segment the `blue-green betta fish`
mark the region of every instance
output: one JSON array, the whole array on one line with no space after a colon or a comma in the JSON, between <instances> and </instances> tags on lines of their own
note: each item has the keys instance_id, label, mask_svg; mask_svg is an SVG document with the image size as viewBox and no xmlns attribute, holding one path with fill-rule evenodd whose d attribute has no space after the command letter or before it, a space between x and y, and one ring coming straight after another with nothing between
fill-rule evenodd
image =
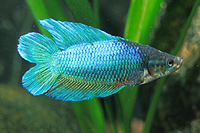
<instances>
[{"instance_id":1,"label":"blue-green betta fish","mask_svg":"<svg viewBox=\"0 0 200 133\"><path fill-rule=\"evenodd\" d=\"M130 41L121 37L113 36L99 29L79 23L57 21L51 18L49 19L39 20L40 24L51 33L53 40L41 34L33 32L24 35L19 38L18 51L19 55L26 60L32 63L36 63L36 66L33 67L25 73L22 79L23 87L27 89L31 94L35 96L44 94L53 98L65 101L80 101L90 99L97 97L105 97L113 94L119 91L127 85L133 86L147 83L151 81L165 76L179 69L182 63L182 59L180 57L176 57L146 45L144 45Z\"/></svg>"}]
</instances>

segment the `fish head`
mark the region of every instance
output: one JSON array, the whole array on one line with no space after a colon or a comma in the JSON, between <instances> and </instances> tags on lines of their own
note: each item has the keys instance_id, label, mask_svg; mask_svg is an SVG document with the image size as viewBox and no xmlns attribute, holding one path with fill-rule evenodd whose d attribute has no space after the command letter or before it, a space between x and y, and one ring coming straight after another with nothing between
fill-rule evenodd
<instances>
[{"instance_id":1,"label":"fish head","mask_svg":"<svg viewBox=\"0 0 200 133\"><path fill-rule=\"evenodd\" d=\"M182 59L179 57L174 56L166 53L165 52L157 51L159 52L155 51L158 52L153 54L155 56L151 56L149 61L148 63L148 67L147 67L149 75L150 75L155 78L159 78L169 75L169 74L174 72L180 68L182 64Z\"/></svg>"},{"instance_id":2,"label":"fish head","mask_svg":"<svg viewBox=\"0 0 200 133\"><path fill-rule=\"evenodd\" d=\"M143 82L140 83L143 84L144 84L159 78L161 78L170 74L174 72L180 68L183 60L179 57L174 56L164 52L157 50L149 56L149 59L147 63L147 67L144 69L144 73Z\"/></svg>"}]
</instances>

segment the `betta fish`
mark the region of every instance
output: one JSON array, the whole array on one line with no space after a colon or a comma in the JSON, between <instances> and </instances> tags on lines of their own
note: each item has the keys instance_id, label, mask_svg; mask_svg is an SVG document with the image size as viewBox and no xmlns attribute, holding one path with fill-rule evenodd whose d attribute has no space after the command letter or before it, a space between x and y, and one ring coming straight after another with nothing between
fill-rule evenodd
<instances>
[{"instance_id":1,"label":"betta fish","mask_svg":"<svg viewBox=\"0 0 200 133\"><path fill-rule=\"evenodd\" d=\"M134 86L144 84L159 78L166 76L180 68L182 62L181 58L166 53L149 46L130 41L124 38L116 36L113 36L99 29L79 23L58 21L51 19L38 20L42 26L42 27L49 31L53 39L51 39L39 33L31 32L21 36L18 40L19 43L17 49L20 56L24 59L36 65L28 70L22 77L22 84L24 88L34 96L36 96L44 94L57 100L70 101L80 101L90 99L97 97L106 97L115 93L116 93L126 86Z\"/></svg>"}]
</instances>

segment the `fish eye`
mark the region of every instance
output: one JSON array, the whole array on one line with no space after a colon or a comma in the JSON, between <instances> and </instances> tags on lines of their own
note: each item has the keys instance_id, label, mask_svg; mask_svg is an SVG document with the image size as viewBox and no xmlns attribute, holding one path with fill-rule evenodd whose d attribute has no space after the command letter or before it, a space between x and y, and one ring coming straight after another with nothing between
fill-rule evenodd
<instances>
[{"instance_id":1,"label":"fish eye","mask_svg":"<svg viewBox=\"0 0 200 133\"><path fill-rule=\"evenodd\" d=\"M170 67L172 67L174 65L174 61L170 59L167 61L167 66Z\"/></svg>"}]
</instances>

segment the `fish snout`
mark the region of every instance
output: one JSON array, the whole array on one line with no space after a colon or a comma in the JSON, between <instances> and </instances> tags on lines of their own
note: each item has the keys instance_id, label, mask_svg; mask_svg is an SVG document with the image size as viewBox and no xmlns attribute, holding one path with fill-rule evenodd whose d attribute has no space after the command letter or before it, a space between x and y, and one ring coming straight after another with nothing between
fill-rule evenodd
<instances>
[{"instance_id":1,"label":"fish snout","mask_svg":"<svg viewBox=\"0 0 200 133\"><path fill-rule=\"evenodd\" d=\"M179 69L181 66L183 61L184 60L179 57L176 57L175 60L176 65L177 64L176 68Z\"/></svg>"}]
</instances>

